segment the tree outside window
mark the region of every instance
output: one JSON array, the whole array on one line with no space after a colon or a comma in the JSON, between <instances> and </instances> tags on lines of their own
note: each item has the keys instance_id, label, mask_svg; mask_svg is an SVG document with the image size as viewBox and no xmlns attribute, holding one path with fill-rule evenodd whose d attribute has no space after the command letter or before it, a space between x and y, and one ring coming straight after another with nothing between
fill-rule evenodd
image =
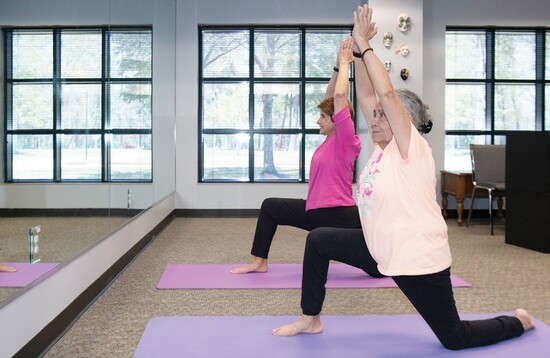
<instances>
[{"instance_id":1,"label":"tree outside window","mask_svg":"<svg viewBox=\"0 0 550 358\"><path fill-rule=\"evenodd\" d=\"M340 42L349 35L350 27L332 28L306 28L296 27L282 28L258 27L234 28L205 26L200 28L200 99L199 182L307 182L309 175L309 164L312 154L324 138L320 135L316 121L318 117L317 105L324 97L325 90L332 72Z\"/></svg>"},{"instance_id":2,"label":"tree outside window","mask_svg":"<svg viewBox=\"0 0 550 358\"><path fill-rule=\"evenodd\" d=\"M448 28L446 34L446 73L445 118L446 139L445 144L445 170L471 170L469 147L470 143L483 144L505 144L507 134L522 131L543 131L548 129L548 116L544 114L543 107L547 112L550 105L547 87L550 82L548 41L549 35L548 29Z\"/></svg>"},{"instance_id":3,"label":"tree outside window","mask_svg":"<svg viewBox=\"0 0 550 358\"><path fill-rule=\"evenodd\" d=\"M43 29L4 28L4 51L6 55L5 102L5 129L6 157L5 164L6 182L69 182L152 181L152 126L151 99L152 71L152 32L150 28L55 28Z\"/></svg>"}]
</instances>

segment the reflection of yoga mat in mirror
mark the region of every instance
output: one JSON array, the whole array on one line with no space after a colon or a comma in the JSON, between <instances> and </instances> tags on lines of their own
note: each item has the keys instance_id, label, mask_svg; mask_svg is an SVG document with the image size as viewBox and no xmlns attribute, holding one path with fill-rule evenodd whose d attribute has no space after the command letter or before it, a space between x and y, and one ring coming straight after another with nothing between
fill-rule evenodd
<instances>
[{"instance_id":1,"label":"reflection of yoga mat in mirror","mask_svg":"<svg viewBox=\"0 0 550 358\"><path fill-rule=\"evenodd\" d=\"M4 264L15 267L18 271L14 272L0 272L0 287L24 287L31 283L48 272L59 264L57 263L34 263L36 264L23 263L5 262Z\"/></svg>"},{"instance_id":2,"label":"reflection of yoga mat in mirror","mask_svg":"<svg viewBox=\"0 0 550 358\"><path fill-rule=\"evenodd\" d=\"M277 337L270 334L273 328L295 321L299 317L277 316L253 316L237 317L233 316L213 317L154 317L147 325L135 352L134 358L155 357L171 358L176 357L215 357L238 358L268 356L283 358L313 357L317 358L350 357L405 357L410 358L443 357L475 358L484 357L515 358L520 357L547 357L550 350L550 327L535 319L537 327L520 337L497 343L493 345L456 351L451 351L444 348L420 316L412 315L337 316L322 316L324 333L312 335L303 334L292 337ZM479 319L493 317L503 313L492 313L488 314L461 314L462 319Z\"/></svg>"},{"instance_id":3,"label":"reflection of yoga mat in mirror","mask_svg":"<svg viewBox=\"0 0 550 358\"><path fill-rule=\"evenodd\" d=\"M282 289L301 288L302 276L302 264L270 264L268 273L232 274L228 271L240 266L233 264L168 264L157 286L158 289ZM335 263L330 264L326 288L390 288L397 287L395 283L390 277L380 278L374 278L369 276L361 270L345 264ZM452 274L451 279L454 287L471 287L471 285Z\"/></svg>"}]
</instances>

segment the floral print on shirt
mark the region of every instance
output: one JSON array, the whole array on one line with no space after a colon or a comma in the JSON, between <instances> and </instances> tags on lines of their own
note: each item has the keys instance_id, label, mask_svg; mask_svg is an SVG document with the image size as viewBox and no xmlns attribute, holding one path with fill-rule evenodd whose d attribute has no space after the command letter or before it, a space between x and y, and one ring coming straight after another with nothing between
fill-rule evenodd
<instances>
[{"instance_id":1,"label":"floral print on shirt","mask_svg":"<svg viewBox=\"0 0 550 358\"><path fill-rule=\"evenodd\" d=\"M367 163L360 176L359 181L357 188L357 201L360 212L368 217L370 217L371 212L370 208L371 204L371 196L374 190L372 182L375 180L376 174L380 172L378 168L383 155L383 150L377 156L373 156Z\"/></svg>"}]
</instances>

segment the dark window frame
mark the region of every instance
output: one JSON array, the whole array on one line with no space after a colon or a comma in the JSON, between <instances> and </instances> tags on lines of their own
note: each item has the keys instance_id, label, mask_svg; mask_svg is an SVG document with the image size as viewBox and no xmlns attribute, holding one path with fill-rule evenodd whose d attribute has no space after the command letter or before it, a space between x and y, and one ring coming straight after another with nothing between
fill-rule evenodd
<instances>
[{"instance_id":1,"label":"dark window frame","mask_svg":"<svg viewBox=\"0 0 550 358\"><path fill-rule=\"evenodd\" d=\"M248 26L230 25L198 25L198 63L199 67L198 80L199 91L198 96L198 183L307 183L305 158L306 152L306 135L319 135L319 130L315 128L306 128L305 87L306 83L328 83L329 77L305 77L306 39L306 31L322 30L352 31L352 25L313 25L309 26L295 25L252 25ZM297 134L302 136L299 161L300 165L298 179L281 179L273 180L265 179L259 180L255 179L254 166L254 147L250 145L248 151L248 180L226 179L204 179L204 154L203 135L214 134L236 134L245 133L253 138L255 134ZM203 74L202 47L203 41L202 36L204 30L249 31L251 48L249 66L249 77L227 77L205 78ZM300 31L300 77L253 77L254 63L253 59L254 39L254 30L283 30ZM237 83L247 81L250 87L249 100L249 128L245 129L229 128L220 128L204 129L203 124L204 111L203 106L203 84L214 83ZM260 83L299 83L300 93L300 116L301 128L278 129L274 128L254 128L254 85ZM353 66L351 66L350 89L350 96L356 114L356 98ZM357 129L357 115L353 120ZM330 69L326 69L329 74Z\"/></svg>"},{"instance_id":2,"label":"dark window frame","mask_svg":"<svg viewBox=\"0 0 550 358\"><path fill-rule=\"evenodd\" d=\"M526 131L502 130L496 130L494 113L495 105L494 96L495 90L495 86L500 83L513 84L531 84L535 86L536 95L535 112L535 130L543 132L550 130L545 127L545 105L550 105L544 103L545 95L545 87L550 84L550 78L544 78L545 74L546 52L546 34L550 32L550 28L544 27L499 27L493 26L485 27L453 26L447 26L445 31L460 32L480 31L486 33L486 79L445 78L445 84L474 83L484 83L486 90L486 111L485 116L488 130L445 130L445 136L485 136L490 138L490 144L495 144L495 137L499 137L514 133L520 133ZM536 78L533 80L515 79L495 79L495 36L497 32L534 32L536 37Z\"/></svg>"},{"instance_id":3,"label":"dark window frame","mask_svg":"<svg viewBox=\"0 0 550 358\"><path fill-rule=\"evenodd\" d=\"M153 48L153 28L149 25L133 25L129 26L51 26L29 27L2 27L4 52L4 81L3 85L4 109L4 132L3 136L4 156L4 183L153 183L153 98L152 94L153 80L153 56L151 52L151 77L118 78L110 77L109 65L110 59L109 36L111 32L130 31L149 31L151 38L151 48ZM61 78L59 73L60 63L59 57L60 45L60 35L62 31L80 31L88 31L96 30L102 34L101 78ZM12 34L19 31L51 31L53 38L53 73L51 78L37 79L14 79L12 74L13 62ZM13 84L26 83L51 83L53 91L53 116L51 129L12 129L13 119L11 96ZM110 84L133 84L147 84L151 86L151 127L146 129L110 129L110 109L109 90ZM61 113L60 86L64 83L78 83L87 84L92 83L101 85L101 128L81 129L60 129ZM13 179L13 157L11 145L8 141L8 136L19 135L36 135L34 134L51 135L53 144L53 179ZM67 134L72 135L101 135L101 179L61 179L61 144L57 137ZM111 179L110 159L111 143L109 136L116 135L149 135L151 139L151 179Z\"/></svg>"}]
</instances>

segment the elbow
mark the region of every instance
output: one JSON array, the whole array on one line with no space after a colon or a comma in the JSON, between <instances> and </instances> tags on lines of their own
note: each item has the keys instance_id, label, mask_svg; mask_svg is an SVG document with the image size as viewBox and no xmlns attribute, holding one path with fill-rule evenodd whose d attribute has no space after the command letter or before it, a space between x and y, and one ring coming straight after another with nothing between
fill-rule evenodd
<instances>
[{"instance_id":1,"label":"elbow","mask_svg":"<svg viewBox=\"0 0 550 358\"><path fill-rule=\"evenodd\" d=\"M335 92L334 95L334 112L335 114L339 112L345 107L348 105L348 99L347 94ZM351 114L351 110L350 108L350 112Z\"/></svg>"},{"instance_id":2,"label":"elbow","mask_svg":"<svg viewBox=\"0 0 550 358\"><path fill-rule=\"evenodd\" d=\"M334 101L337 102L342 103L346 103L348 98L348 94L347 91L335 91L334 94Z\"/></svg>"},{"instance_id":3,"label":"elbow","mask_svg":"<svg viewBox=\"0 0 550 358\"><path fill-rule=\"evenodd\" d=\"M383 102L385 101L392 102L399 98L399 96L396 90L392 87L389 87L380 92L379 90L378 94L380 101Z\"/></svg>"}]
</instances>

